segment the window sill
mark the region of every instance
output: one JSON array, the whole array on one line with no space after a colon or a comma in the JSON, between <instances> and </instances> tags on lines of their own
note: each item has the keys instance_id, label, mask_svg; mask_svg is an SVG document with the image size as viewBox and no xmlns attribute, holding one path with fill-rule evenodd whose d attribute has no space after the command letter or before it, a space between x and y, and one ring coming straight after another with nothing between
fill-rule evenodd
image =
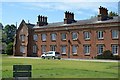
<instances>
[{"instance_id":1,"label":"window sill","mask_svg":"<svg viewBox=\"0 0 120 80\"><path fill-rule=\"evenodd\" d=\"M85 39L85 41L90 41L90 39Z\"/></svg>"},{"instance_id":2,"label":"window sill","mask_svg":"<svg viewBox=\"0 0 120 80\"><path fill-rule=\"evenodd\" d=\"M51 40L52 42L56 42L56 40Z\"/></svg>"},{"instance_id":3,"label":"window sill","mask_svg":"<svg viewBox=\"0 0 120 80\"><path fill-rule=\"evenodd\" d=\"M112 38L112 40L118 40L120 38Z\"/></svg>"},{"instance_id":4,"label":"window sill","mask_svg":"<svg viewBox=\"0 0 120 80\"><path fill-rule=\"evenodd\" d=\"M73 56L77 56L77 53L73 53L72 52Z\"/></svg>"},{"instance_id":5,"label":"window sill","mask_svg":"<svg viewBox=\"0 0 120 80\"><path fill-rule=\"evenodd\" d=\"M73 41L77 41L78 39L77 37L76 39L72 39Z\"/></svg>"},{"instance_id":6,"label":"window sill","mask_svg":"<svg viewBox=\"0 0 120 80\"><path fill-rule=\"evenodd\" d=\"M36 40L32 40L36 42L38 41Z\"/></svg>"},{"instance_id":7,"label":"window sill","mask_svg":"<svg viewBox=\"0 0 120 80\"><path fill-rule=\"evenodd\" d=\"M63 54L67 54L65 53L60 53Z\"/></svg>"},{"instance_id":8,"label":"window sill","mask_svg":"<svg viewBox=\"0 0 120 80\"><path fill-rule=\"evenodd\" d=\"M61 53L61 55L66 55L66 53Z\"/></svg>"},{"instance_id":9,"label":"window sill","mask_svg":"<svg viewBox=\"0 0 120 80\"><path fill-rule=\"evenodd\" d=\"M45 42L47 41L43 41L41 42Z\"/></svg>"},{"instance_id":10,"label":"window sill","mask_svg":"<svg viewBox=\"0 0 120 80\"><path fill-rule=\"evenodd\" d=\"M102 53L97 53L97 55L102 55Z\"/></svg>"},{"instance_id":11,"label":"window sill","mask_svg":"<svg viewBox=\"0 0 120 80\"><path fill-rule=\"evenodd\" d=\"M20 41L23 43L25 43L25 41Z\"/></svg>"},{"instance_id":12,"label":"window sill","mask_svg":"<svg viewBox=\"0 0 120 80\"><path fill-rule=\"evenodd\" d=\"M90 56L90 53L85 53L84 55L86 56Z\"/></svg>"},{"instance_id":13,"label":"window sill","mask_svg":"<svg viewBox=\"0 0 120 80\"><path fill-rule=\"evenodd\" d=\"M98 38L98 40L104 40L104 38Z\"/></svg>"},{"instance_id":14,"label":"window sill","mask_svg":"<svg viewBox=\"0 0 120 80\"><path fill-rule=\"evenodd\" d=\"M25 52L20 52L21 54L25 54Z\"/></svg>"},{"instance_id":15,"label":"window sill","mask_svg":"<svg viewBox=\"0 0 120 80\"><path fill-rule=\"evenodd\" d=\"M66 41L66 39L61 39L61 41Z\"/></svg>"},{"instance_id":16,"label":"window sill","mask_svg":"<svg viewBox=\"0 0 120 80\"><path fill-rule=\"evenodd\" d=\"M114 55L114 56L118 55L118 53L112 55Z\"/></svg>"}]
</instances>

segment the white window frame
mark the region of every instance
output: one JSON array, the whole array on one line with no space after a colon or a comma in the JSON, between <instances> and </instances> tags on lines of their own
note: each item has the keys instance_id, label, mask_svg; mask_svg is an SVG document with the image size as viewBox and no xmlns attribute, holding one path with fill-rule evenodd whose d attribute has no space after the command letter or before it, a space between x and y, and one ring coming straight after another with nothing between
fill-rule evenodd
<instances>
[{"instance_id":1,"label":"white window frame","mask_svg":"<svg viewBox=\"0 0 120 80\"><path fill-rule=\"evenodd\" d=\"M66 45L62 45L61 48L61 52L62 54L66 54Z\"/></svg>"},{"instance_id":2,"label":"white window frame","mask_svg":"<svg viewBox=\"0 0 120 80\"><path fill-rule=\"evenodd\" d=\"M72 54L77 54L77 45L73 45L72 48ZM74 49L76 50L73 50Z\"/></svg>"},{"instance_id":3,"label":"white window frame","mask_svg":"<svg viewBox=\"0 0 120 80\"><path fill-rule=\"evenodd\" d=\"M118 39L119 37L119 31L117 30L112 30L112 39Z\"/></svg>"},{"instance_id":4,"label":"white window frame","mask_svg":"<svg viewBox=\"0 0 120 80\"><path fill-rule=\"evenodd\" d=\"M46 52L46 45L41 45L41 51L42 53Z\"/></svg>"},{"instance_id":5,"label":"white window frame","mask_svg":"<svg viewBox=\"0 0 120 80\"><path fill-rule=\"evenodd\" d=\"M52 33L51 36L51 40L54 41L56 40L56 35L57 37L56 33Z\"/></svg>"},{"instance_id":6,"label":"white window frame","mask_svg":"<svg viewBox=\"0 0 120 80\"><path fill-rule=\"evenodd\" d=\"M72 40L77 40L78 38L78 33L76 32L72 32ZM75 37L74 38L74 36L75 36Z\"/></svg>"},{"instance_id":7,"label":"white window frame","mask_svg":"<svg viewBox=\"0 0 120 80\"><path fill-rule=\"evenodd\" d=\"M90 54L90 45L86 44L85 46L84 44L84 54Z\"/></svg>"},{"instance_id":8,"label":"white window frame","mask_svg":"<svg viewBox=\"0 0 120 80\"><path fill-rule=\"evenodd\" d=\"M25 41L25 34L21 34L23 35L20 35L20 39L21 41Z\"/></svg>"},{"instance_id":9,"label":"white window frame","mask_svg":"<svg viewBox=\"0 0 120 80\"><path fill-rule=\"evenodd\" d=\"M66 33L61 33L61 40L66 40Z\"/></svg>"},{"instance_id":10,"label":"white window frame","mask_svg":"<svg viewBox=\"0 0 120 80\"><path fill-rule=\"evenodd\" d=\"M37 45L33 45L33 53L36 54L37 52Z\"/></svg>"},{"instance_id":11,"label":"white window frame","mask_svg":"<svg viewBox=\"0 0 120 80\"><path fill-rule=\"evenodd\" d=\"M52 51L56 51L56 45L50 45L50 50Z\"/></svg>"},{"instance_id":12,"label":"white window frame","mask_svg":"<svg viewBox=\"0 0 120 80\"><path fill-rule=\"evenodd\" d=\"M85 31L84 34L84 39L86 40L90 40L90 32L89 31Z\"/></svg>"},{"instance_id":13,"label":"white window frame","mask_svg":"<svg viewBox=\"0 0 120 80\"><path fill-rule=\"evenodd\" d=\"M25 53L25 45L21 45L20 47L20 51L21 53Z\"/></svg>"},{"instance_id":14,"label":"white window frame","mask_svg":"<svg viewBox=\"0 0 120 80\"><path fill-rule=\"evenodd\" d=\"M36 34L33 35L33 40L36 41L38 40L38 35Z\"/></svg>"},{"instance_id":15,"label":"white window frame","mask_svg":"<svg viewBox=\"0 0 120 80\"><path fill-rule=\"evenodd\" d=\"M104 45L102 44L98 44L97 47L97 51L99 55L102 54L103 54L104 49Z\"/></svg>"},{"instance_id":16,"label":"white window frame","mask_svg":"<svg viewBox=\"0 0 120 80\"><path fill-rule=\"evenodd\" d=\"M104 31L97 31L97 38L100 39L104 39Z\"/></svg>"},{"instance_id":17,"label":"white window frame","mask_svg":"<svg viewBox=\"0 0 120 80\"><path fill-rule=\"evenodd\" d=\"M114 55L118 55L119 49L119 48L118 44L112 44L112 54Z\"/></svg>"},{"instance_id":18,"label":"white window frame","mask_svg":"<svg viewBox=\"0 0 120 80\"><path fill-rule=\"evenodd\" d=\"M41 37L42 41L46 41L47 35L45 34L41 34Z\"/></svg>"}]
</instances>

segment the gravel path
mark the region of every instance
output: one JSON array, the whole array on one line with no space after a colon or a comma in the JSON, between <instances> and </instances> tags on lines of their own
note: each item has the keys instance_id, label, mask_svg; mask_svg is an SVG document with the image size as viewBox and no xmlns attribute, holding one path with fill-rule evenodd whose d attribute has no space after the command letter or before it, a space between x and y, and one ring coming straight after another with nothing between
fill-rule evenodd
<instances>
[{"instance_id":1,"label":"gravel path","mask_svg":"<svg viewBox=\"0 0 120 80\"><path fill-rule=\"evenodd\" d=\"M62 60L69 60L82 61L87 61L100 62L120 62L120 60L108 60L96 59L79 59L67 58L62 58ZM39 57L17 57L11 56L8 58L22 58L35 59L42 59Z\"/></svg>"}]
</instances>

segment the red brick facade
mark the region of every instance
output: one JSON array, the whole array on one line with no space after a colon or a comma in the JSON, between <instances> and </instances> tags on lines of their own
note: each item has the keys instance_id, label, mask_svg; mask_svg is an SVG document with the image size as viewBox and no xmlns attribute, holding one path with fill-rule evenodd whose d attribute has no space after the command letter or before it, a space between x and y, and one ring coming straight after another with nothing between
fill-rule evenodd
<instances>
[{"instance_id":1,"label":"red brick facade","mask_svg":"<svg viewBox=\"0 0 120 80\"><path fill-rule=\"evenodd\" d=\"M63 23L59 23L51 24L47 23L47 17L42 16L38 16L38 20L37 25L28 24L23 21L21 23L16 34L14 49L14 55L23 56L41 56L43 47L44 47L45 51L51 51L51 48L56 50L54 51L56 51L61 53L63 58L93 58L97 56L100 53L106 50L109 50L116 54L114 55L118 55L119 52L120 54L120 22L115 18L109 19L107 11L108 11L106 8L101 7L99 8L100 12L100 15L99 13L98 18L96 18L88 20L75 21L74 18L74 14L69 12L65 12L65 18ZM25 34L25 40L23 41L21 41L20 36L21 35ZM57 40L51 40L52 33L54 33L53 39L54 38ZM64 38L66 39L62 40L62 36L63 32L65 34ZM34 35L36 35L36 40L34 40ZM63 55L62 50L62 48L65 53ZM42 40L44 37L45 41ZM45 35L42 37L43 33ZM21 44L22 46L21 48L20 49ZM115 38L112 37L116 36L115 37ZM75 38L75 39L72 38L76 37ZM56 46L55 47L55 48L52 47ZM23 52L25 53L20 53ZM104 11L105 9L106 11ZM24 46L23 48L23 44Z\"/></svg>"}]
</instances>

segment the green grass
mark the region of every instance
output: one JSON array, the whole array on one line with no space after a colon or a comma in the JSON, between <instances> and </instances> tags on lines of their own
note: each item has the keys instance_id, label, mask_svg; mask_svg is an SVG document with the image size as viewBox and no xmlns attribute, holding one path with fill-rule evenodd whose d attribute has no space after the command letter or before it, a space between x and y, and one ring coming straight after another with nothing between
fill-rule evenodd
<instances>
[{"instance_id":1,"label":"green grass","mask_svg":"<svg viewBox=\"0 0 120 80\"><path fill-rule=\"evenodd\" d=\"M112 63L114 62L96 62L82 61L78 61L62 60L51 60L35 59L28 59L24 58L26 59L20 58L22 59L14 58L9 58L6 56L5 55L2 59L2 77L5 78L12 78L13 75L12 70L12 66L16 64L28 64L32 65L32 77L35 78L118 78L118 63L116 62Z\"/></svg>"}]
</instances>

